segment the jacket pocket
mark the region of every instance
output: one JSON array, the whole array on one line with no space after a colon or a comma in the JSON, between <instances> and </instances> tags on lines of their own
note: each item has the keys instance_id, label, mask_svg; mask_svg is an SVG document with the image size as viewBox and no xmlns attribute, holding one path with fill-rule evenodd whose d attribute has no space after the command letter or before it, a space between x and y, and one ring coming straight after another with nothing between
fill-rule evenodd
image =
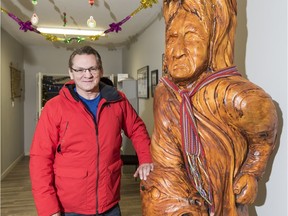
<instances>
[{"instance_id":1,"label":"jacket pocket","mask_svg":"<svg viewBox=\"0 0 288 216\"><path fill-rule=\"evenodd\" d=\"M76 168L72 168L58 167L54 169L55 177L55 185L58 197L61 204L64 208L69 208L77 206L85 208L87 200L87 180L88 172L86 169Z\"/></svg>"},{"instance_id":2,"label":"jacket pocket","mask_svg":"<svg viewBox=\"0 0 288 216\"><path fill-rule=\"evenodd\" d=\"M62 154L63 150L65 150L65 136L68 129L69 123L68 121L63 121L65 122L61 123L60 128L60 133L59 142L57 146L57 153Z\"/></svg>"},{"instance_id":3,"label":"jacket pocket","mask_svg":"<svg viewBox=\"0 0 288 216\"><path fill-rule=\"evenodd\" d=\"M121 172L122 162L123 161L119 160L118 161L114 163L108 167L108 173L109 173L107 181L108 182L107 187L107 196L108 200L114 200L112 201L119 200L120 198L120 188Z\"/></svg>"}]
</instances>

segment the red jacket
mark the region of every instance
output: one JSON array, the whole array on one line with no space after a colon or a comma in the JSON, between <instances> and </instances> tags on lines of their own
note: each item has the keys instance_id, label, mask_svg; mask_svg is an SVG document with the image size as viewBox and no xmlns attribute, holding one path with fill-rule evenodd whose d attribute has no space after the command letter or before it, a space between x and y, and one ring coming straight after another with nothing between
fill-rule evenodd
<instances>
[{"instance_id":1,"label":"red jacket","mask_svg":"<svg viewBox=\"0 0 288 216\"><path fill-rule=\"evenodd\" d=\"M151 163L150 150L149 152L150 140L145 125L126 98L124 94L118 91L114 88L100 83L101 100L100 100L97 112L97 122L93 117L86 107L79 99L73 89L74 83L70 82L65 85L57 96L48 101L42 111L34 136L30 152L30 173L32 185L32 190L37 210L39 216L47 216L59 211L74 212L85 214L91 214L102 213L109 209L119 202L120 198L120 183L122 162L120 156L120 150L122 141L121 130L130 138L137 153L140 164L145 163Z\"/></svg>"}]
</instances>

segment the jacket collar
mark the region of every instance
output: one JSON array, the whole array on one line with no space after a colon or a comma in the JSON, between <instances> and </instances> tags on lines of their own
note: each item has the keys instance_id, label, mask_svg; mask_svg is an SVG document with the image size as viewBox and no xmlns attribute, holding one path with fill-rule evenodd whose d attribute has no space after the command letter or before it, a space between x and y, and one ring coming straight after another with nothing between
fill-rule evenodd
<instances>
[{"instance_id":1,"label":"jacket collar","mask_svg":"<svg viewBox=\"0 0 288 216\"><path fill-rule=\"evenodd\" d=\"M122 97L118 92L115 87L110 86L105 84L102 82L99 83L100 93L102 98L106 99L107 102L111 102L121 100L122 98ZM75 82L73 80L64 84L60 94L62 94L67 98L71 100L72 98L78 102L80 99L76 92L74 90L75 86Z\"/></svg>"},{"instance_id":2,"label":"jacket collar","mask_svg":"<svg viewBox=\"0 0 288 216\"><path fill-rule=\"evenodd\" d=\"M99 85L101 97L106 99L108 101L116 101L122 99L122 97L118 92L115 87L107 85L102 82L101 81Z\"/></svg>"}]
</instances>

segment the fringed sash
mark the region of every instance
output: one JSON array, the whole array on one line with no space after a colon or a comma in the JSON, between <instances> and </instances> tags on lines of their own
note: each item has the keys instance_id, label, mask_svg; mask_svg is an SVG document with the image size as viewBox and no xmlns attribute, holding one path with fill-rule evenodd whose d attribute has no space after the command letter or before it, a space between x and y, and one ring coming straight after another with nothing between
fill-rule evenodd
<instances>
[{"instance_id":1,"label":"fringed sash","mask_svg":"<svg viewBox=\"0 0 288 216\"><path fill-rule=\"evenodd\" d=\"M171 81L166 77L163 77L159 80L162 82L168 87L174 91L178 92L182 98L180 110L180 119L181 127L182 145L184 154L185 164L190 179L195 186L197 190L204 199L208 202L210 206L213 206L213 201L211 184L209 176L207 172L205 153L202 146L200 138L198 133L197 124L195 117L193 113L193 106L191 102L191 99L195 94L198 90L212 82L217 79L232 76L242 76L237 71L236 67L231 67L220 71L212 73L201 81L194 87L189 91L185 90L181 90L176 84ZM206 179L208 189L205 190L202 179ZM201 176L200 169L204 175L205 176Z\"/></svg>"}]
</instances>

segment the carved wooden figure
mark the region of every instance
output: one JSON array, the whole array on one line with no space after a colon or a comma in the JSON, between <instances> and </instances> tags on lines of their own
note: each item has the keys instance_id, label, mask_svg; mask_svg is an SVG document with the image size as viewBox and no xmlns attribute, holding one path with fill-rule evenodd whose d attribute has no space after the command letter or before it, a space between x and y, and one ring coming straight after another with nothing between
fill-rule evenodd
<instances>
[{"instance_id":1,"label":"carved wooden figure","mask_svg":"<svg viewBox=\"0 0 288 216\"><path fill-rule=\"evenodd\" d=\"M147 181L141 181L142 210L144 216L203 216L207 215L226 216L248 216L247 204L252 204L257 195L258 182L263 174L268 160L273 150L277 131L277 114L271 97L262 89L241 76L233 64L234 39L236 24L236 0L163 0L163 10L166 26L165 68L167 72L156 89L154 99L154 128L152 139L151 149L154 162L154 170L148 177Z\"/></svg>"}]
</instances>

